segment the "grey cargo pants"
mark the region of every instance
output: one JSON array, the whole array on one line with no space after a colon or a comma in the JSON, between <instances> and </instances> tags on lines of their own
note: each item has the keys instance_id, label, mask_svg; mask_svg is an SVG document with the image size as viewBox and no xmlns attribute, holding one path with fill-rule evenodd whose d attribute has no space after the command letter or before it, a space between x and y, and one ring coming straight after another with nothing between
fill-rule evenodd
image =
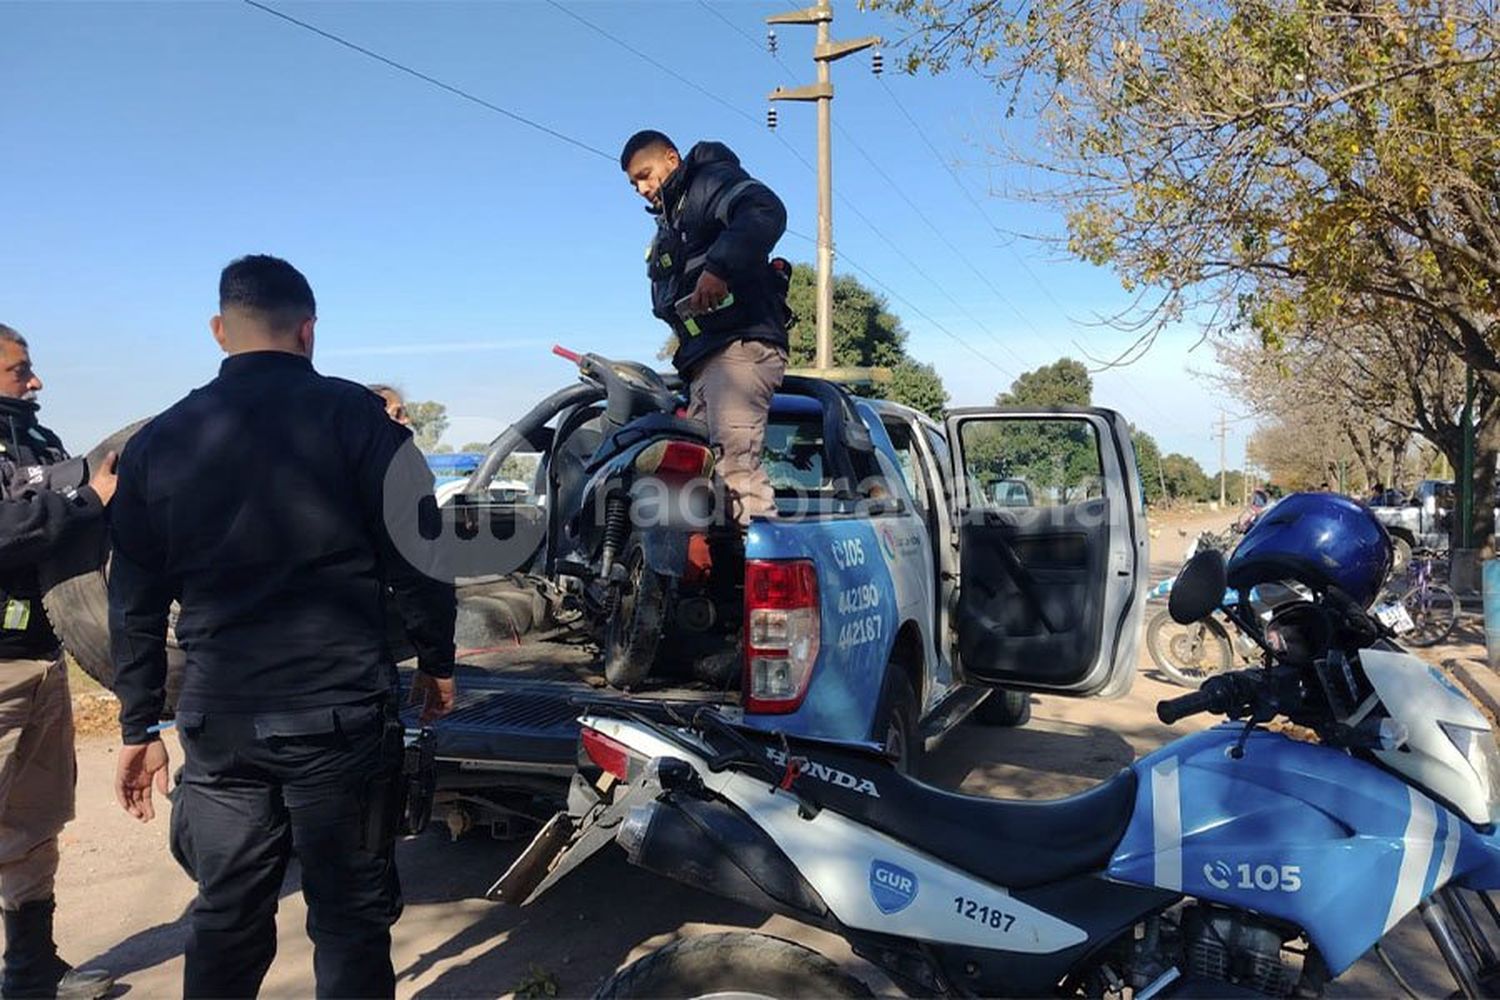
<instances>
[{"instance_id":1,"label":"grey cargo pants","mask_svg":"<svg viewBox=\"0 0 1500 1000\"><path fill-rule=\"evenodd\" d=\"M689 417L707 423L711 443L718 454L717 469L729 493L733 517L743 529L753 516L775 515L774 493L762 460L768 414L773 394L781 385L787 365L787 351L768 343L751 340L735 341L696 365L687 375L690 386Z\"/></svg>"}]
</instances>

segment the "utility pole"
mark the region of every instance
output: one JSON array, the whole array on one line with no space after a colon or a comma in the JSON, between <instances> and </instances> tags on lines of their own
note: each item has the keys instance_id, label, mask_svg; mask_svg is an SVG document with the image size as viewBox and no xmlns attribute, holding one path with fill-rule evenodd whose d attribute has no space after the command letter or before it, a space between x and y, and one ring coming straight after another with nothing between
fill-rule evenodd
<instances>
[{"instance_id":1,"label":"utility pole","mask_svg":"<svg viewBox=\"0 0 1500 1000\"><path fill-rule=\"evenodd\" d=\"M1219 501L1221 510L1226 506L1227 461L1226 456L1227 416L1222 408L1220 419L1217 423L1220 450L1220 492Z\"/></svg>"},{"instance_id":2,"label":"utility pole","mask_svg":"<svg viewBox=\"0 0 1500 1000\"><path fill-rule=\"evenodd\" d=\"M817 26L814 59L817 65L817 84L789 89L778 87L769 96L769 100L816 101L818 114L817 127L818 214L816 298L816 370L825 371L833 369L832 316L832 264L833 258L832 217L831 104L833 96L830 67L831 62L880 43L879 36L873 36L846 42L835 42L830 39L830 26L833 16L830 0L819 0L815 6L766 17L767 24L809 24Z\"/></svg>"}]
</instances>

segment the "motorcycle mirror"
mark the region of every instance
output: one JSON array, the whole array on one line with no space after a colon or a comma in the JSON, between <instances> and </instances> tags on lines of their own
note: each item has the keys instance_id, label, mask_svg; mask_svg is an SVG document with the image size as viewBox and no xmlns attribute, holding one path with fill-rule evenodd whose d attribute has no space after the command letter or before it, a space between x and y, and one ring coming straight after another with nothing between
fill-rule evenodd
<instances>
[{"instance_id":1,"label":"motorcycle mirror","mask_svg":"<svg viewBox=\"0 0 1500 1000\"><path fill-rule=\"evenodd\" d=\"M1180 572L1169 595L1169 614L1176 623L1186 625L1198 622L1218 608L1223 599L1226 586L1226 571L1223 554L1215 549L1209 548L1198 551Z\"/></svg>"}]
</instances>

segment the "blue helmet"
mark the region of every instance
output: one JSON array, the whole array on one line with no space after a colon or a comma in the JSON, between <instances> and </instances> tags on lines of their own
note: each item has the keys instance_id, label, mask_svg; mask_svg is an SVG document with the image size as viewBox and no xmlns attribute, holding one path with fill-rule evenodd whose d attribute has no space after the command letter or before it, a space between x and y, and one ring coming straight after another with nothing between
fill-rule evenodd
<instances>
[{"instance_id":1,"label":"blue helmet","mask_svg":"<svg viewBox=\"0 0 1500 1000\"><path fill-rule=\"evenodd\" d=\"M1269 509L1249 530L1229 558L1226 569L1229 586L1241 591L1272 580L1295 580L1318 590L1334 586L1365 607L1374 601L1392 565L1392 545L1384 527L1363 504L1341 495L1320 492L1291 494Z\"/></svg>"}]
</instances>

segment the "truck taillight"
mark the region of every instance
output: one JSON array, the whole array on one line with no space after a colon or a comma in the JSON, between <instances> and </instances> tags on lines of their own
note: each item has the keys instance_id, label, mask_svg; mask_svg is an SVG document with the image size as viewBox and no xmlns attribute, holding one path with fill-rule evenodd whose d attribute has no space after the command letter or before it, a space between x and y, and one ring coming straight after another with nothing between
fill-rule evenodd
<instances>
[{"instance_id":1,"label":"truck taillight","mask_svg":"<svg viewBox=\"0 0 1500 1000\"><path fill-rule=\"evenodd\" d=\"M626 746L598 731L584 726L580 733L580 742L589 759L600 768L623 782L629 780L631 753Z\"/></svg>"},{"instance_id":2,"label":"truck taillight","mask_svg":"<svg viewBox=\"0 0 1500 1000\"><path fill-rule=\"evenodd\" d=\"M708 448L692 442L672 440L656 441L641 451L637 456L634 464L638 471L649 475L653 474L668 480L685 481L710 476L714 466L713 452Z\"/></svg>"},{"instance_id":3,"label":"truck taillight","mask_svg":"<svg viewBox=\"0 0 1500 1000\"><path fill-rule=\"evenodd\" d=\"M814 563L808 560L749 560L746 565L745 588L746 600L745 683L747 711L773 714L794 712L805 698L819 650L820 640L817 575Z\"/></svg>"}]
</instances>

